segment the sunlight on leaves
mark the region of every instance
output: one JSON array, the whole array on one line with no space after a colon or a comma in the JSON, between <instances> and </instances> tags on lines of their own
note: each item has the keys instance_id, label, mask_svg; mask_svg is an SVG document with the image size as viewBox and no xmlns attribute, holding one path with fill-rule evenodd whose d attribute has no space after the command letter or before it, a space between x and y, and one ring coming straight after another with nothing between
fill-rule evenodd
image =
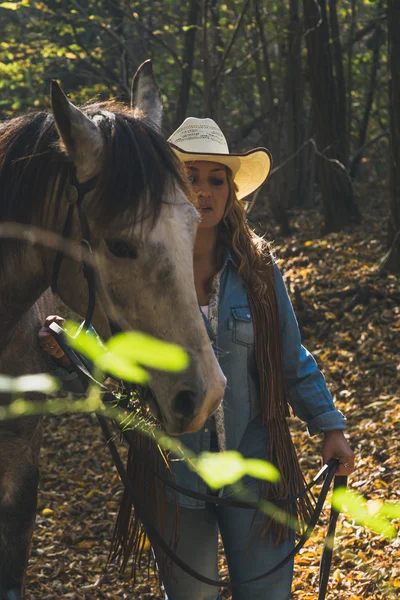
<instances>
[{"instance_id":1,"label":"sunlight on leaves","mask_svg":"<svg viewBox=\"0 0 400 600\"><path fill-rule=\"evenodd\" d=\"M85 355L88 359L94 363L102 356L105 354L105 348L98 337L91 332L82 330L78 324L73 321L65 321L64 324L66 330L69 335L67 339L68 344L75 350Z\"/></svg>"},{"instance_id":2,"label":"sunlight on leaves","mask_svg":"<svg viewBox=\"0 0 400 600\"><path fill-rule=\"evenodd\" d=\"M150 379L150 375L143 369L137 365L133 364L122 356L116 356L115 354L105 353L95 361L96 365L100 370L120 379L131 382L136 382L142 384L148 383Z\"/></svg>"},{"instance_id":3,"label":"sunlight on leaves","mask_svg":"<svg viewBox=\"0 0 400 600\"><path fill-rule=\"evenodd\" d=\"M0 8L2 8L15 11L16 10L17 10L21 7L21 3L17 2L4 2L0 3Z\"/></svg>"},{"instance_id":4,"label":"sunlight on leaves","mask_svg":"<svg viewBox=\"0 0 400 600\"><path fill-rule=\"evenodd\" d=\"M183 370L188 366L189 360L187 353L179 346L161 341L139 332L127 332L115 335L104 344L93 332L81 330L75 322L67 322L66 327L69 334L68 343L77 351L81 353L92 361L97 368L118 378L133 382L144 384L149 382L150 376L140 365L161 370L175 372Z\"/></svg>"},{"instance_id":5,"label":"sunlight on leaves","mask_svg":"<svg viewBox=\"0 0 400 600\"><path fill-rule=\"evenodd\" d=\"M387 518L396 519L400 518L400 504L387 504L380 501L375 501L369 502L361 495L351 490L344 488L339 488L333 492L332 504L337 511L346 513L352 517L358 524L365 526L371 530L389 539L395 538L397 534L396 529Z\"/></svg>"},{"instance_id":6,"label":"sunlight on leaves","mask_svg":"<svg viewBox=\"0 0 400 600\"><path fill-rule=\"evenodd\" d=\"M139 332L132 332L117 334L106 343L107 349L113 354L119 356L123 356L130 360L135 361L145 366L173 372L184 370L189 365L189 359L187 354L180 346L162 341Z\"/></svg>"},{"instance_id":7,"label":"sunlight on leaves","mask_svg":"<svg viewBox=\"0 0 400 600\"><path fill-rule=\"evenodd\" d=\"M197 472L206 482L211 488L216 489L232 484L236 482L246 475L273 482L279 481L280 477L279 471L271 464L260 459L245 459L239 452L233 451L227 451L222 453L203 452L197 458L193 459L191 468Z\"/></svg>"}]
</instances>

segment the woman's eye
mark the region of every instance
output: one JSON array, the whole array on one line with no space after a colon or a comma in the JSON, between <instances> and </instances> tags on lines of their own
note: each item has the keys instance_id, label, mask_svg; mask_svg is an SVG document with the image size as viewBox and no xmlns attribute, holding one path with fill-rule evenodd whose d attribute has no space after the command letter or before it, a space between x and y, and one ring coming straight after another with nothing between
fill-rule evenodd
<instances>
[{"instance_id":1,"label":"woman's eye","mask_svg":"<svg viewBox=\"0 0 400 600\"><path fill-rule=\"evenodd\" d=\"M193 175L189 175L188 178L189 182L192 184L194 184L195 180L195 177Z\"/></svg>"},{"instance_id":2,"label":"woman's eye","mask_svg":"<svg viewBox=\"0 0 400 600\"><path fill-rule=\"evenodd\" d=\"M138 250L136 246L125 241L117 238L113 238L111 239L105 239L105 241L109 251L115 256L119 258L125 258L136 259L138 256Z\"/></svg>"},{"instance_id":3,"label":"woman's eye","mask_svg":"<svg viewBox=\"0 0 400 600\"><path fill-rule=\"evenodd\" d=\"M217 178L213 178L212 180L211 178L211 183L216 186L220 186L224 184L224 180L222 179Z\"/></svg>"}]
</instances>

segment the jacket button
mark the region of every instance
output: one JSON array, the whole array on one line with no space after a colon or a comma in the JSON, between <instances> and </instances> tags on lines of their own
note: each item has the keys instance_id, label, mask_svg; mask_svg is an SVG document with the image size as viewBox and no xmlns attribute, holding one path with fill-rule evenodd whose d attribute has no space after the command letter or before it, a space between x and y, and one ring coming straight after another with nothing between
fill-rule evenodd
<instances>
[{"instance_id":1,"label":"jacket button","mask_svg":"<svg viewBox=\"0 0 400 600\"><path fill-rule=\"evenodd\" d=\"M245 316L248 318L252 317L251 316L249 313Z\"/></svg>"}]
</instances>

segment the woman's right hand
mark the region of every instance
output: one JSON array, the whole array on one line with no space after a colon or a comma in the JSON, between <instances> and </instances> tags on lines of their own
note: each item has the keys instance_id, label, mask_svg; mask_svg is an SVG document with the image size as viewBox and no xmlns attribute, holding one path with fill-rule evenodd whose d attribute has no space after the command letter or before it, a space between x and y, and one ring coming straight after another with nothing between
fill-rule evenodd
<instances>
[{"instance_id":1,"label":"woman's right hand","mask_svg":"<svg viewBox=\"0 0 400 600\"><path fill-rule=\"evenodd\" d=\"M50 324L54 322L61 326L65 320L61 317L56 315L51 315L46 318L43 328L41 327L38 334L39 340L39 344L42 350L54 358L58 364L64 367L68 367L72 364L70 360L66 355L54 337L49 327Z\"/></svg>"}]
</instances>

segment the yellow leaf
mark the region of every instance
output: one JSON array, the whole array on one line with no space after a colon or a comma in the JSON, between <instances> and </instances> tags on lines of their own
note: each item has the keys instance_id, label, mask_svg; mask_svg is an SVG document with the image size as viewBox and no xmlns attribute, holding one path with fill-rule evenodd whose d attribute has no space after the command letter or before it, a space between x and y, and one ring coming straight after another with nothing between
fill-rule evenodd
<instances>
[{"instance_id":1,"label":"yellow leaf","mask_svg":"<svg viewBox=\"0 0 400 600\"><path fill-rule=\"evenodd\" d=\"M54 514L54 511L52 509L48 508L44 508L42 511L42 515L45 516L50 516Z\"/></svg>"},{"instance_id":2,"label":"yellow leaf","mask_svg":"<svg viewBox=\"0 0 400 600\"><path fill-rule=\"evenodd\" d=\"M336 319L335 315L331 312L330 311L326 311L324 314L325 318L329 320L334 320Z\"/></svg>"},{"instance_id":3,"label":"yellow leaf","mask_svg":"<svg viewBox=\"0 0 400 600\"><path fill-rule=\"evenodd\" d=\"M342 575L341 576L341 572L339 568L338 568L334 571L333 576L333 580L334 580L336 584L340 583Z\"/></svg>"},{"instance_id":4,"label":"yellow leaf","mask_svg":"<svg viewBox=\"0 0 400 600\"><path fill-rule=\"evenodd\" d=\"M77 544L77 548L84 549L91 549L96 546L97 542L96 541L84 540Z\"/></svg>"},{"instance_id":5,"label":"yellow leaf","mask_svg":"<svg viewBox=\"0 0 400 600\"><path fill-rule=\"evenodd\" d=\"M305 241L304 244L305 247L309 247L314 245L312 244L315 242L311 241Z\"/></svg>"},{"instance_id":6,"label":"yellow leaf","mask_svg":"<svg viewBox=\"0 0 400 600\"><path fill-rule=\"evenodd\" d=\"M150 541L149 540L146 535L145 540L143 546L143 550L147 550L146 551L150 549L151 545Z\"/></svg>"}]
</instances>

